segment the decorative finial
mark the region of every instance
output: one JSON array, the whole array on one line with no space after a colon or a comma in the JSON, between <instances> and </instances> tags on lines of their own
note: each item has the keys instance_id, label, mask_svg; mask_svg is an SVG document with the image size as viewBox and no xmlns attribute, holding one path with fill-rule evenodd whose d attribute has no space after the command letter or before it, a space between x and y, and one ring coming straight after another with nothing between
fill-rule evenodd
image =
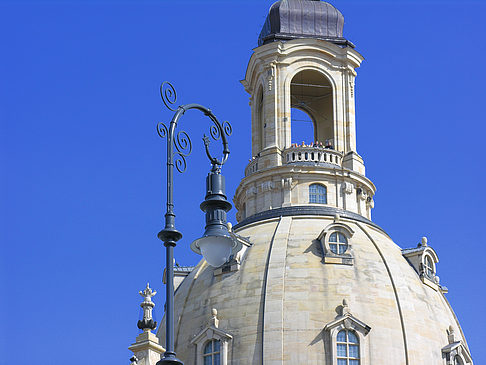
<instances>
[{"instance_id":1,"label":"decorative finial","mask_svg":"<svg viewBox=\"0 0 486 365\"><path fill-rule=\"evenodd\" d=\"M454 328L450 324L448 331L448 339L449 343L451 343L455 342L455 333Z\"/></svg>"},{"instance_id":2,"label":"decorative finial","mask_svg":"<svg viewBox=\"0 0 486 365\"><path fill-rule=\"evenodd\" d=\"M213 308L211 311L211 317L210 315L209 325L211 326L215 326L213 327L218 328L219 324L219 320L217 317L218 312L217 309Z\"/></svg>"},{"instance_id":3,"label":"decorative finial","mask_svg":"<svg viewBox=\"0 0 486 365\"><path fill-rule=\"evenodd\" d=\"M151 298L156 295L157 292L152 290L149 286L148 282L146 287L143 291L139 291L139 294L145 299L140 305L143 309L143 319L138 321L137 326L140 329L146 332L148 332L156 328L157 322L153 320L152 315L152 310L155 305L156 304L152 302Z\"/></svg>"},{"instance_id":4,"label":"decorative finial","mask_svg":"<svg viewBox=\"0 0 486 365\"><path fill-rule=\"evenodd\" d=\"M343 316L350 313L350 309L348 303L349 302L345 299L343 299L342 304L342 314Z\"/></svg>"},{"instance_id":5,"label":"decorative finial","mask_svg":"<svg viewBox=\"0 0 486 365\"><path fill-rule=\"evenodd\" d=\"M232 232L232 223L231 222L227 222L228 231L231 232Z\"/></svg>"},{"instance_id":6,"label":"decorative finial","mask_svg":"<svg viewBox=\"0 0 486 365\"><path fill-rule=\"evenodd\" d=\"M427 236L426 238L425 236L421 238L421 246L427 246L427 241L428 243Z\"/></svg>"}]
</instances>

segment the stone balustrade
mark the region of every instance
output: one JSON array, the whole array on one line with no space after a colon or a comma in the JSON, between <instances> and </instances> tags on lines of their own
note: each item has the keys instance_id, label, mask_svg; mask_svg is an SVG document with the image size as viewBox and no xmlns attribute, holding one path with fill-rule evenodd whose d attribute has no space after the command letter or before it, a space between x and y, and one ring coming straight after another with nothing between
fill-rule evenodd
<instances>
[{"instance_id":1,"label":"stone balustrade","mask_svg":"<svg viewBox=\"0 0 486 365\"><path fill-rule=\"evenodd\" d=\"M310 147L297 146L295 147L291 147L284 150L282 156L282 160L283 164L313 163L318 164L326 163L341 166L343 156L341 152L336 151L332 149L319 147Z\"/></svg>"},{"instance_id":2,"label":"stone balustrade","mask_svg":"<svg viewBox=\"0 0 486 365\"><path fill-rule=\"evenodd\" d=\"M342 166L343 153L342 153L329 148L305 146L293 146L282 151L282 165L305 163L313 163L317 165L326 164L330 164L340 166ZM260 157L256 156L249 163L245 169L245 176L248 176L260 171L259 164Z\"/></svg>"},{"instance_id":3,"label":"stone balustrade","mask_svg":"<svg viewBox=\"0 0 486 365\"><path fill-rule=\"evenodd\" d=\"M245 176L248 176L258 171L258 162L259 158L257 157L252 160L251 160L245 169Z\"/></svg>"}]
</instances>

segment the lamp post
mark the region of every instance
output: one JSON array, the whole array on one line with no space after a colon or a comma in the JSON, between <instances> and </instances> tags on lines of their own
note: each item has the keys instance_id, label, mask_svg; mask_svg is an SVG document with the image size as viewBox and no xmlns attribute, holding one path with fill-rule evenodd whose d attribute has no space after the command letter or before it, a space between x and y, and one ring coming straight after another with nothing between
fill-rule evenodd
<instances>
[{"instance_id":1,"label":"lamp post","mask_svg":"<svg viewBox=\"0 0 486 365\"><path fill-rule=\"evenodd\" d=\"M224 178L221 174L221 168L229 156L229 151L227 139L232 133L232 127L226 120L222 125L210 109L198 104L185 104L174 110L173 106L177 100L176 92L172 84L165 82L161 84L160 91L164 105L170 110L175 112L168 128L161 121L157 126L157 132L161 138L167 138L167 210L165 216L165 228L158 233L158 238L163 241L166 248L166 351L157 365L183 365L182 361L176 358L174 343L174 287L173 252L177 242L182 238L182 233L175 228L175 220L173 194L173 181L174 165L179 172L183 173L187 168L186 157L192 153L192 143L188 134L184 131L175 132L179 120L186 111L193 109L200 111L211 120L210 135L215 140L221 139L223 147L223 153L220 159L213 157L209 149L210 139L206 134L203 138L206 154L211 163L212 167L206 179L206 200L199 206L206 214L206 228L203 236L191 244L191 249L202 255L211 266L220 266L226 262L232 253L238 250L239 245L234 235L228 231L225 213L231 209L231 204L226 200Z\"/></svg>"}]
</instances>

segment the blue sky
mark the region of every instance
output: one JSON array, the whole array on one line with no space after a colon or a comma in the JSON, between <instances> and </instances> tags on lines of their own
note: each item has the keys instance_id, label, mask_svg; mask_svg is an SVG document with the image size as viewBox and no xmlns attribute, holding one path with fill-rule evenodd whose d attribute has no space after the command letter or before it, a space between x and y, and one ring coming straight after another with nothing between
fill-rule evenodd
<instances>
[{"instance_id":1,"label":"blue sky","mask_svg":"<svg viewBox=\"0 0 486 365\"><path fill-rule=\"evenodd\" d=\"M0 29L2 41L0 104L1 138L1 256L0 345L3 355L0 363L85 364L128 364L128 345L136 339L140 298L138 294L148 280L156 290L156 318L161 320L164 299L161 279L165 259L162 245L155 235L163 227L165 142L156 135L156 122L169 120L171 115L163 106L157 91L161 80L171 80L178 90L180 103L198 102L211 108L220 119L232 121L234 133L230 140L231 156L224 168L229 196L233 195L250 155L250 112L247 95L240 83L271 1L160 1L0 1ZM476 364L486 363L486 349L482 342L485 325L484 211L486 200L481 188L486 176L484 169L485 100L484 46L486 5L479 1L333 1L345 16L344 34L365 57L356 82L358 152L364 157L368 175L377 186L373 220L384 228L401 248L415 246L424 234L439 254L438 273L467 337ZM189 250L189 243L203 232L204 217L198 207L204 196L204 178L209 168L200 139L209 124L195 112L185 116L181 124L192 136L194 151L185 174L176 176L176 224L185 236L176 250L177 261L183 265L196 264L199 258Z\"/></svg>"}]
</instances>

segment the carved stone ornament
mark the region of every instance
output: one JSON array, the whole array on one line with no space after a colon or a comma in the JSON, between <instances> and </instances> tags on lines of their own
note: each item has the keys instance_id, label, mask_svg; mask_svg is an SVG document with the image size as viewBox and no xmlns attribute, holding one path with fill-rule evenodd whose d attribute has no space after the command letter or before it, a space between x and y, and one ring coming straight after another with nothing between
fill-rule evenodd
<instances>
[{"instance_id":1,"label":"carved stone ornament","mask_svg":"<svg viewBox=\"0 0 486 365\"><path fill-rule=\"evenodd\" d=\"M348 182L344 182L342 186L342 189L344 193L348 194L352 194L354 190L354 187L352 183Z\"/></svg>"},{"instance_id":2,"label":"carved stone ornament","mask_svg":"<svg viewBox=\"0 0 486 365\"><path fill-rule=\"evenodd\" d=\"M257 189L254 187L249 187L246 191L245 193L247 197L250 197L257 194Z\"/></svg>"},{"instance_id":3,"label":"carved stone ornament","mask_svg":"<svg viewBox=\"0 0 486 365\"><path fill-rule=\"evenodd\" d=\"M369 196L366 201L366 203L370 208L374 208L374 201L371 196Z\"/></svg>"},{"instance_id":4,"label":"carved stone ornament","mask_svg":"<svg viewBox=\"0 0 486 365\"><path fill-rule=\"evenodd\" d=\"M274 62L271 62L267 70L267 81L268 91L272 91L274 78L275 76L276 67Z\"/></svg>"},{"instance_id":5,"label":"carved stone ornament","mask_svg":"<svg viewBox=\"0 0 486 365\"><path fill-rule=\"evenodd\" d=\"M272 190L274 188L273 183L272 181L266 181L261 184L261 188L262 192L264 192Z\"/></svg>"},{"instance_id":6,"label":"carved stone ornament","mask_svg":"<svg viewBox=\"0 0 486 365\"><path fill-rule=\"evenodd\" d=\"M217 309L213 308L211 312L211 315L209 320L208 323L209 326L214 326L212 327L218 328L219 324L219 320L217 317L217 313L218 315Z\"/></svg>"},{"instance_id":7,"label":"carved stone ornament","mask_svg":"<svg viewBox=\"0 0 486 365\"><path fill-rule=\"evenodd\" d=\"M358 188L357 190L358 196L360 200L365 200L367 199L367 195L365 191L361 188Z\"/></svg>"},{"instance_id":8,"label":"carved stone ornament","mask_svg":"<svg viewBox=\"0 0 486 365\"><path fill-rule=\"evenodd\" d=\"M145 332L148 332L156 328L157 322L153 320L152 315L152 310L156 303L153 303L151 298L156 295L157 292L152 290L149 286L148 282L145 289L138 293L145 299L140 305L143 309L143 319L138 321L137 327Z\"/></svg>"},{"instance_id":9,"label":"carved stone ornament","mask_svg":"<svg viewBox=\"0 0 486 365\"><path fill-rule=\"evenodd\" d=\"M282 187L285 188L290 189L292 186L292 177L287 177L289 178L284 178L281 180L282 184Z\"/></svg>"},{"instance_id":10,"label":"carved stone ornament","mask_svg":"<svg viewBox=\"0 0 486 365\"><path fill-rule=\"evenodd\" d=\"M352 80L349 81L350 90L350 94L353 99L354 97L354 84Z\"/></svg>"}]
</instances>

